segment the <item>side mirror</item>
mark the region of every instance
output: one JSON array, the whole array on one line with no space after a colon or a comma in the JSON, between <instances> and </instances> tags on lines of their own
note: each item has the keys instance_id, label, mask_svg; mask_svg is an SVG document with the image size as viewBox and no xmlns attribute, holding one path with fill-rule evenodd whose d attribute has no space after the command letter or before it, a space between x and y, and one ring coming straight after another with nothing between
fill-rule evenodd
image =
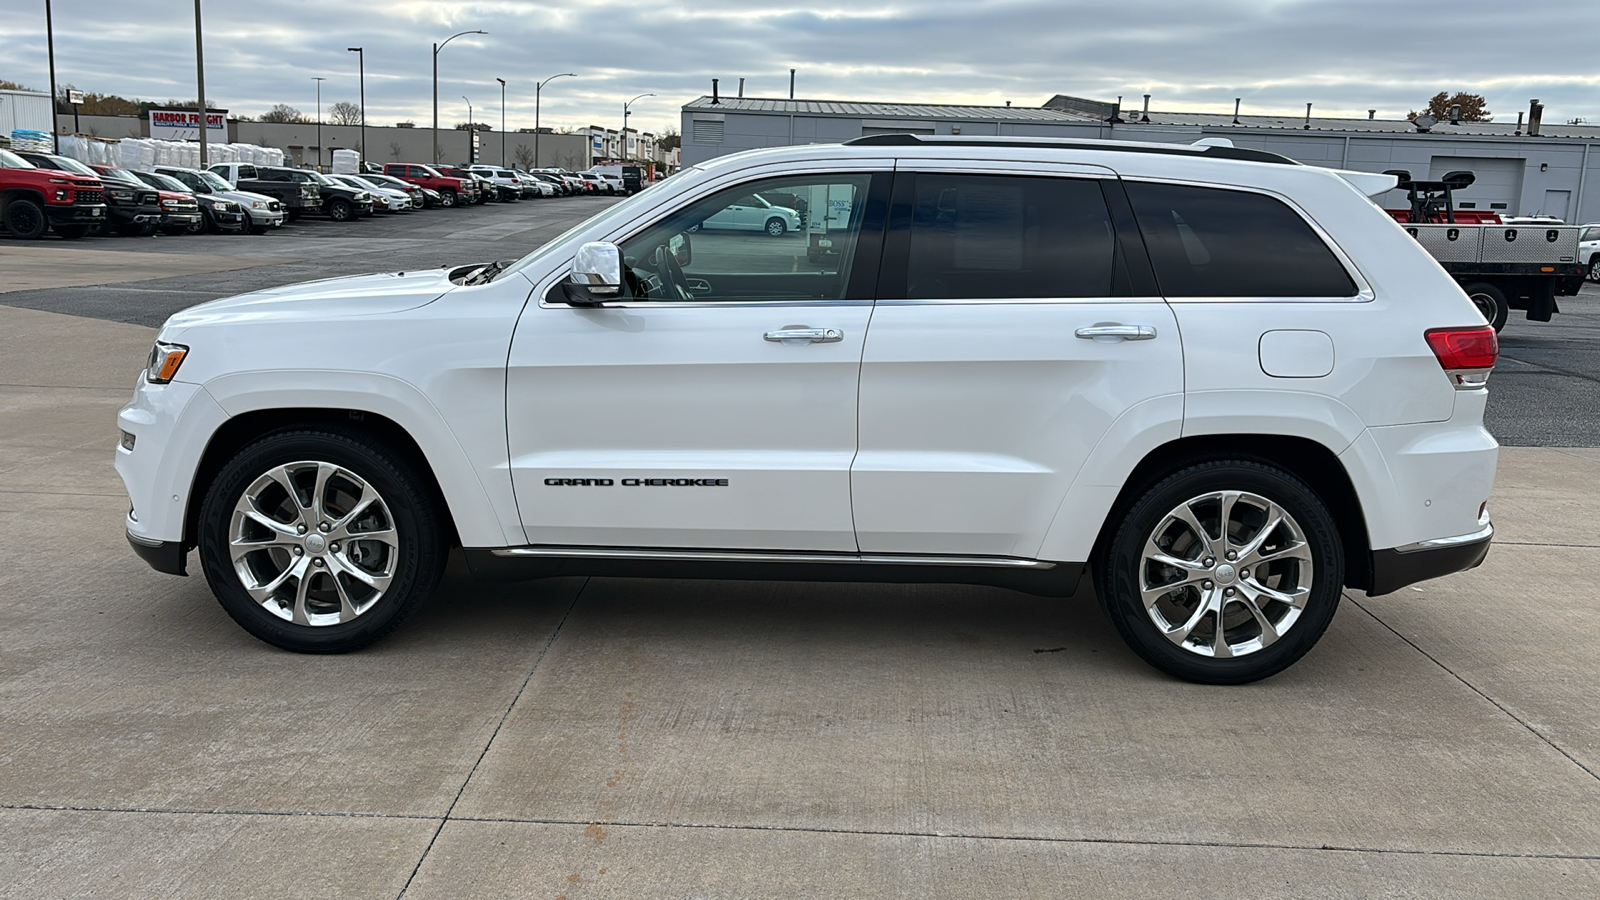
<instances>
[{"instance_id":1,"label":"side mirror","mask_svg":"<svg viewBox=\"0 0 1600 900\"><path fill-rule=\"evenodd\" d=\"M571 273L562 286L568 303L575 306L595 306L620 296L623 280L621 251L615 244L607 242L589 242L580 246L576 255Z\"/></svg>"},{"instance_id":2,"label":"side mirror","mask_svg":"<svg viewBox=\"0 0 1600 900\"><path fill-rule=\"evenodd\" d=\"M667 245L667 249L673 256L677 264L681 267L689 265L692 260L692 248L691 241L688 235L683 233L678 233L669 238Z\"/></svg>"}]
</instances>

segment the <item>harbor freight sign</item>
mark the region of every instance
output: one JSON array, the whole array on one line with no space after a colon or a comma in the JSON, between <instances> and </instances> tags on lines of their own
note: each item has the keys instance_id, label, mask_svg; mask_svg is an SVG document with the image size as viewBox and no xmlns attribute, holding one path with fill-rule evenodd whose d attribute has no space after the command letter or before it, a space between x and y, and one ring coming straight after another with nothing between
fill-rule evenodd
<instances>
[{"instance_id":1,"label":"harbor freight sign","mask_svg":"<svg viewBox=\"0 0 1600 900\"><path fill-rule=\"evenodd\" d=\"M149 137L153 139L180 141L199 139L199 113L195 110L151 109L148 114ZM208 142L226 143L226 110L210 109L207 114L206 121Z\"/></svg>"}]
</instances>

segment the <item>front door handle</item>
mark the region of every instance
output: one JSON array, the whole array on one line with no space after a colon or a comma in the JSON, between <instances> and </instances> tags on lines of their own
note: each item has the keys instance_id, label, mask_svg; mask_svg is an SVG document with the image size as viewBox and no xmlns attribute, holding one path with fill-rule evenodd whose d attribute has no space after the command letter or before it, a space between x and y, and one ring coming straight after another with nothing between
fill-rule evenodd
<instances>
[{"instance_id":1,"label":"front door handle","mask_svg":"<svg viewBox=\"0 0 1600 900\"><path fill-rule=\"evenodd\" d=\"M1115 323L1103 323L1076 329L1075 334L1078 338L1102 341L1112 341L1119 340L1136 341L1151 340L1156 337L1156 330L1153 326L1141 325L1126 325Z\"/></svg>"},{"instance_id":2,"label":"front door handle","mask_svg":"<svg viewBox=\"0 0 1600 900\"><path fill-rule=\"evenodd\" d=\"M764 333L764 340L771 342L800 341L806 341L814 343L828 343L842 341L844 334L842 330L834 328L819 328L797 325L792 325Z\"/></svg>"}]
</instances>

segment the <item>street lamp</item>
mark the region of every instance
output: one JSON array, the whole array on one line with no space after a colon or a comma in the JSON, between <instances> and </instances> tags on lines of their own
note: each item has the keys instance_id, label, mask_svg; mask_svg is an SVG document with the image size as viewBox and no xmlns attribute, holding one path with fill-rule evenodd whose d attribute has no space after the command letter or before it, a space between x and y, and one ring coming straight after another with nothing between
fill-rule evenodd
<instances>
[{"instance_id":1,"label":"street lamp","mask_svg":"<svg viewBox=\"0 0 1600 900\"><path fill-rule=\"evenodd\" d=\"M626 143L627 121L630 114L629 107L633 102L645 97L653 97L658 95L651 93L646 93L637 96L624 103L624 110L622 131L619 137L619 156L625 164L627 157L627 148Z\"/></svg>"},{"instance_id":2,"label":"street lamp","mask_svg":"<svg viewBox=\"0 0 1600 900\"><path fill-rule=\"evenodd\" d=\"M470 100L462 94L462 99L466 101L469 109L468 136L468 144L467 165L471 165L476 162L472 149L473 142L476 137L476 132L474 127L472 106Z\"/></svg>"},{"instance_id":3,"label":"street lamp","mask_svg":"<svg viewBox=\"0 0 1600 900\"><path fill-rule=\"evenodd\" d=\"M561 73L547 78L542 81L536 83L536 110L534 168L540 167L541 161L539 154L540 124L540 96L544 85L553 80L560 77L575 77L573 73Z\"/></svg>"},{"instance_id":4,"label":"street lamp","mask_svg":"<svg viewBox=\"0 0 1600 900\"><path fill-rule=\"evenodd\" d=\"M320 83L327 78L312 75L312 79L317 82L316 86L317 98L317 111L316 115L317 133L317 143L318 157L316 163L316 171L321 172L321 161L323 148L322 143L322 135L321 128L322 124L320 112Z\"/></svg>"},{"instance_id":5,"label":"street lamp","mask_svg":"<svg viewBox=\"0 0 1600 900\"><path fill-rule=\"evenodd\" d=\"M347 52L357 52L360 75L360 101L361 105L360 140L360 150L362 161L366 162L365 143L365 114L364 91L364 48L358 47L347 48Z\"/></svg>"},{"instance_id":6,"label":"street lamp","mask_svg":"<svg viewBox=\"0 0 1600 900\"><path fill-rule=\"evenodd\" d=\"M505 102L506 80L497 77L495 80L499 82L502 90L501 106L502 118L502 168L507 167L506 156L506 138L505 115Z\"/></svg>"},{"instance_id":7,"label":"street lamp","mask_svg":"<svg viewBox=\"0 0 1600 900\"><path fill-rule=\"evenodd\" d=\"M199 138L199 160L202 168L206 166L208 161L208 143L209 111L204 84L203 49L201 21L201 0L195 0L196 58L197 64L198 110L200 119ZM52 92L54 89L53 60L52 62ZM226 141L226 132L223 139Z\"/></svg>"},{"instance_id":8,"label":"street lamp","mask_svg":"<svg viewBox=\"0 0 1600 900\"><path fill-rule=\"evenodd\" d=\"M432 129L433 157L432 162L437 164L439 160L438 141L438 113L437 56L440 50L452 40L466 34L479 34L486 35L487 31L477 30L471 30L458 33L451 36L441 43L433 43L433 124Z\"/></svg>"}]
</instances>

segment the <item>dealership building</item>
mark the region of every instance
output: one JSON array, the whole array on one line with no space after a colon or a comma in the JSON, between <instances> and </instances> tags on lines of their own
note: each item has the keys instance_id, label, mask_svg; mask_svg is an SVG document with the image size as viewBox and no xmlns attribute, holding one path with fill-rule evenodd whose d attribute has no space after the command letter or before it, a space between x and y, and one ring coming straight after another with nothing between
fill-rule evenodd
<instances>
[{"instance_id":1,"label":"dealership building","mask_svg":"<svg viewBox=\"0 0 1600 900\"><path fill-rule=\"evenodd\" d=\"M1040 107L997 107L701 96L682 108L682 163L689 166L728 153L757 148L843 141L867 135L898 133L975 137L998 136L1192 143L1204 138L1226 138L1239 147L1269 151L1312 165L1368 171L1406 170L1417 180L1434 180L1451 171L1473 171L1476 183L1457 193L1458 206L1510 215L1551 215L1570 223L1600 222L1600 126L1518 122L1437 122L1425 128L1406 120L1243 115L1149 111L1057 94ZM1384 206L1404 205L1404 195L1398 192L1378 198Z\"/></svg>"}]
</instances>

